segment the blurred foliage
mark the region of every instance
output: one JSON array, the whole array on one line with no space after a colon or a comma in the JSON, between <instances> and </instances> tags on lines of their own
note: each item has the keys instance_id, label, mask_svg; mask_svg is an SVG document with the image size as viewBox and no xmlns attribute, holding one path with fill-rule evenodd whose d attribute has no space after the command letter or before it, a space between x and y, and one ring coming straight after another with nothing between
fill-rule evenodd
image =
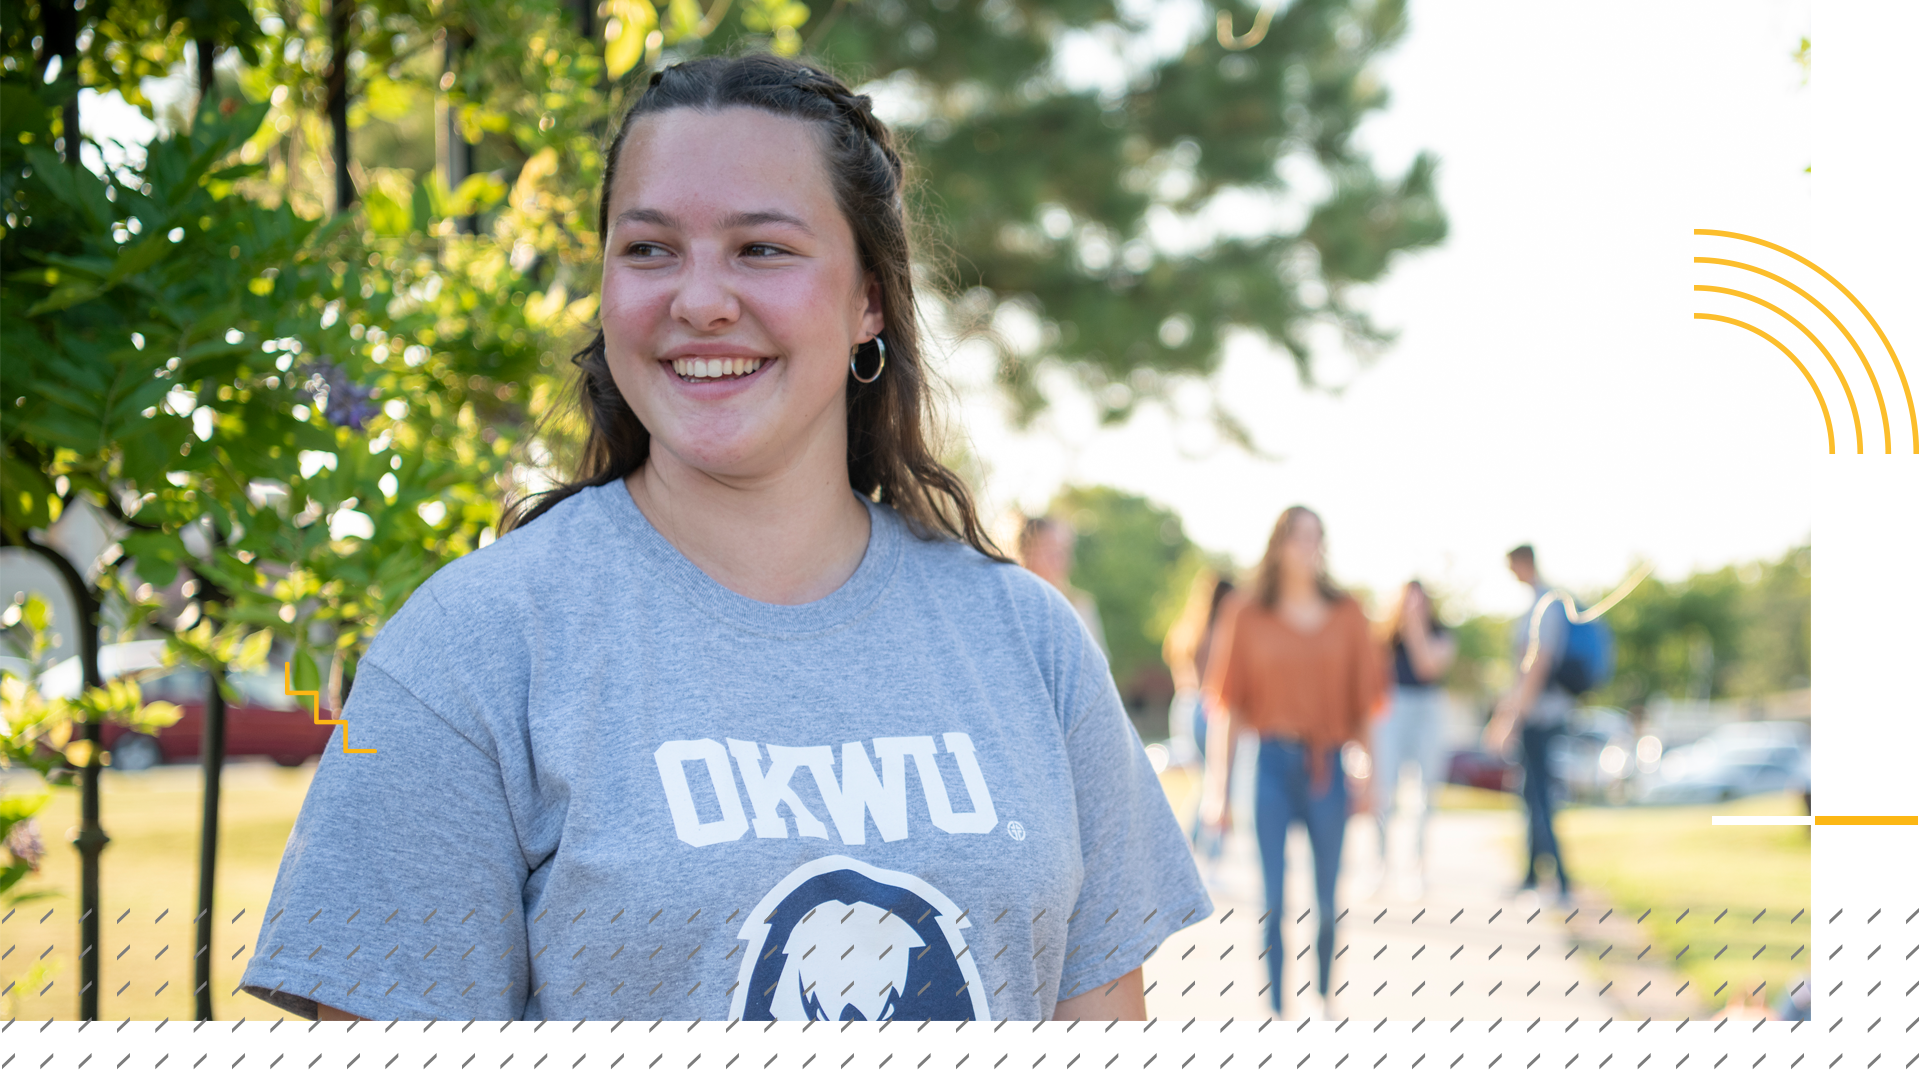
<instances>
[{"instance_id":1,"label":"blurred foliage","mask_svg":"<svg viewBox=\"0 0 1920 1080\"><path fill-rule=\"evenodd\" d=\"M1421 155L1398 177L1379 177L1352 137L1365 116L1388 101L1373 62L1407 30L1404 0L1300 0L1287 6L1255 44L1227 50L1215 36L1215 12L1247 25L1255 6L1236 2L1201 7L1192 30L1157 19L1171 9L1103 0L876 1L832 6L838 21L802 29L809 47L829 62L881 88L917 159L918 205L934 239L951 247L949 294L957 327L983 333L1000 353L999 379L1022 416L1044 407L1036 376L1048 364L1064 364L1092 391L1110 421L1167 391L1169 377L1210 375L1230 329L1248 328L1285 348L1311 383L1310 326L1332 325L1363 350L1389 337L1368 319L1354 287L1380 279L1394 254L1439 242L1445 233L1431 156Z\"/></svg>"},{"instance_id":2,"label":"blurred foliage","mask_svg":"<svg viewBox=\"0 0 1920 1080\"><path fill-rule=\"evenodd\" d=\"M1687 699L1757 696L1809 687L1811 664L1811 549L1803 545L1789 549L1783 556L1696 573L1676 582L1649 577L1604 617L1616 640L1616 672L1612 683L1591 695L1591 702L1637 712L1654 698ZM1512 650L1513 617L1482 614L1455 625L1459 654L1446 686L1465 697L1486 704L1511 686L1514 669ZM1598 592L1583 599L1589 603L1601 598Z\"/></svg>"},{"instance_id":3,"label":"blurred foliage","mask_svg":"<svg viewBox=\"0 0 1920 1080\"><path fill-rule=\"evenodd\" d=\"M1655 694L1671 698L1744 697L1810 686L1811 658L1811 547L1798 546L1777 558L1692 574L1682 582L1646 581L1608 615L1618 648L1616 680L1595 698L1601 703L1629 709L1642 707Z\"/></svg>"},{"instance_id":4,"label":"blurred foliage","mask_svg":"<svg viewBox=\"0 0 1920 1080\"><path fill-rule=\"evenodd\" d=\"M1093 595L1098 606L1114 679L1123 689L1146 673L1164 671L1160 644L1191 582L1199 552L1185 534L1178 515L1137 495L1101 486L1066 488L1056 497L1048 513L1070 524L1077 534L1072 583Z\"/></svg>"},{"instance_id":5,"label":"blurred foliage","mask_svg":"<svg viewBox=\"0 0 1920 1080\"><path fill-rule=\"evenodd\" d=\"M1478 614L1449 627L1456 640L1456 657L1443 682L1449 690L1480 707L1490 708L1493 699L1511 684L1514 665L1511 650L1512 617Z\"/></svg>"},{"instance_id":6,"label":"blurred foliage","mask_svg":"<svg viewBox=\"0 0 1920 1080\"><path fill-rule=\"evenodd\" d=\"M443 561L474 547L498 514L499 474L513 441L495 430L509 384L539 364L527 327L560 311L521 295L519 306L483 305L490 319L473 319L479 289L508 271L505 258L459 245L438 263L413 259L343 215L327 223L248 195L265 166L246 149L270 108L230 97L203 108L190 129L153 141L134 162L101 175L63 162L48 150L58 90L7 72L5 135L0 140L0 202L7 208L0 344L7 356L0 413L5 488L0 527L16 543L78 501L91 505L117 534L95 586L117 602L130 632L150 619L175 636L176 653L231 665L260 659L258 630L277 632L311 671L310 647L351 651ZM409 231L425 232L437 206L456 213L472 195L429 188L406 218ZM455 343L451 353L429 347L443 335Z\"/></svg>"}]
</instances>

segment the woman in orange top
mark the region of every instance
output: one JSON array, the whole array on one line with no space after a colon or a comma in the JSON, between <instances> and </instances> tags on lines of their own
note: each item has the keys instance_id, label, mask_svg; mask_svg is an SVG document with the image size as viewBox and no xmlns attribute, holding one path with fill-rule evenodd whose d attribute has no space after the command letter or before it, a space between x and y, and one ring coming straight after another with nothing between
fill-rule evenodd
<instances>
[{"instance_id":1,"label":"woman in orange top","mask_svg":"<svg viewBox=\"0 0 1920 1080\"><path fill-rule=\"evenodd\" d=\"M1247 595L1237 594L1220 617L1207 674L1207 703L1211 713L1203 816L1216 830L1228 827L1227 785L1238 735L1249 730L1260 737L1255 796L1255 830L1262 860L1270 916L1263 920L1271 1005L1279 1013L1284 999L1282 928L1292 922L1282 914L1286 832L1297 817L1307 828L1315 866L1319 1013L1328 1016L1336 915L1334 894L1349 806L1348 784L1339 758L1344 744L1364 738L1366 720L1380 703L1383 690L1380 655L1359 604L1332 584L1325 571L1322 522L1315 513L1297 505L1281 514Z\"/></svg>"}]
</instances>

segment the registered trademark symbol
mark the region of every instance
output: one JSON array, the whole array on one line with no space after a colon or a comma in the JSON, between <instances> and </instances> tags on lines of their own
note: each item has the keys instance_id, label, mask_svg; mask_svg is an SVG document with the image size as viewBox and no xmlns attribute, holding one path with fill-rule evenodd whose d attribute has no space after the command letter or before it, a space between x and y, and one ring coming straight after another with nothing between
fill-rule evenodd
<instances>
[{"instance_id":1,"label":"registered trademark symbol","mask_svg":"<svg viewBox=\"0 0 1920 1080\"><path fill-rule=\"evenodd\" d=\"M1010 836L1017 841L1021 841L1025 839L1026 831L1023 825L1016 820L1009 820L1007 827L1007 831Z\"/></svg>"}]
</instances>

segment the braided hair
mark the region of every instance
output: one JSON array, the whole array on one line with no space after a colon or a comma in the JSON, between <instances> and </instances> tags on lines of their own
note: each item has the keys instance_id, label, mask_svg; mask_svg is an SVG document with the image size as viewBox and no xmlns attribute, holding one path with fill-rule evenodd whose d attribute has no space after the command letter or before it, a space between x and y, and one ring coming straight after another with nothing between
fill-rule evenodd
<instances>
[{"instance_id":1,"label":"braided hair","mask_svg":"<svg viewBox=\"0 0 1920 1080\"><path fill-rule=\"evenodd\" d=\"M606 153L598 220L600 238L605 244L615 172L628 134L638 117L683 108L710 111L745 106L814 124L837 204L852 229L862 270L873 274L879 285L887 353L883 376L868 385L848 377L847 462L850 487L894 508L917 535L956 538L998 562L1007 560L988 537L964 481L940 463L929 443L931 400L917 329L902 157L888 128L874 115L870 97L854 93L836 77L813 64L765 53L702 58L658 70L620 122ZM577 397L589 431L571 482L527 498L508 509L501 532L526 524L576 492L626 476L646 462L651 438L614 383L608 363L604 332L597 332L592 342L571 358L577 369Z\"/></svg>"}]
</instances>

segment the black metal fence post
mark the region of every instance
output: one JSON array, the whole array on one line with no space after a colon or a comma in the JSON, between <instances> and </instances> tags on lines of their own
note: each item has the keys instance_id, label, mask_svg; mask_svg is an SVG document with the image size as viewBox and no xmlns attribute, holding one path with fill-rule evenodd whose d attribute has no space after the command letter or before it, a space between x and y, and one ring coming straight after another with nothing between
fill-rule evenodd
<instances>
[{"instance_id":1,"label":"black metal fence post","mask_svg":"<svg viewBox=\"0 0 1920 1080\"><path fill-rule=\"evenodd\" d=\"M217 667L210 670L204 716L202 746L203 791L202 835L200 853L199 894L194 975L196 1020L214 1019L211 977L215 875L218 838L221 773L225 754L226 703L220 692L221 670Z\"/></svg>"},{"instance_id":2,"label":"black metal fence post","mask_svg":"<svg viewBox=\"0 0 1920 1080\"><path fill-rule=\"evenodd\" d=\"M350 139L348 127L349 83L348 65L352 39L352 23L356 13L355 0L333 0L329 6L328 22L331 51L329 62L324 74L327 113L331 124L335 179L334 214L346 214L357 198L350 170Z\"/></svg>"},{"instance_id":3,"label":"black metal fence post","mask_svg":"<svg viewBox=\"0 0 1920 1080\"><path fill-rule=\"evenodd\" d=\"M99 782L101 725L95 720L81 725L81 736L90 750L80 770L80 825L72 842L81 855L80 936L80 1019L98 1020L99 974L99 855L110 840L100 824ZM76 648L82 671L83 690L102 685L99 657L99 602L78 569L59 550L28 538L21 546L42 556L63 580L71 594L78 616Z\"/></svg>"}]
</instances>

